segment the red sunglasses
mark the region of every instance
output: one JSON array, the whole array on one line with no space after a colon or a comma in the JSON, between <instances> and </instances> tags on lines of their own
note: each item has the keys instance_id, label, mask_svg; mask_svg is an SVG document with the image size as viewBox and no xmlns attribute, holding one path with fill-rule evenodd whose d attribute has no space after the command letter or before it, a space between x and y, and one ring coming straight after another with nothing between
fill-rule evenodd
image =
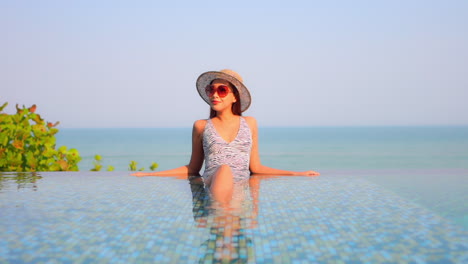
<instances>
[{"instance_id":1,"label":"red sunglasses","mask_svg":"<svg viewBox=\"0 0 468 264\"><path fill-rule=\"evenodd\" d=\"M215 93L217 93L219 97L223 98L227 96L228 95L230 91L229 87L225 85L221 85L216 88L215 87L214 85L208 85L205 90L206 93L208 97L212 97Z\"/></svg>"}]
</instances>

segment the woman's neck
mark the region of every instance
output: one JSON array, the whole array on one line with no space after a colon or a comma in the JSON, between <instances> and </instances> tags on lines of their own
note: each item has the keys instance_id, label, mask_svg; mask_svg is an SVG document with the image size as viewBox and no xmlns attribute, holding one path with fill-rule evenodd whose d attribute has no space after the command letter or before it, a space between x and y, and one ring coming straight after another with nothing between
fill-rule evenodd
<instances>
[{"instance_id":1,"label":"woman's neck","mask_svg":"<svg viewBox=\"0 0 468 264\"><path fill-rule=\"evenodd\" d=\"M227 121L228 122L233 120L239 117L235 115L231 112L233 111L224 111L222 112L217 112L216 117L217 118L221 121L223 122Z\"/></svg>"}]
</instances>

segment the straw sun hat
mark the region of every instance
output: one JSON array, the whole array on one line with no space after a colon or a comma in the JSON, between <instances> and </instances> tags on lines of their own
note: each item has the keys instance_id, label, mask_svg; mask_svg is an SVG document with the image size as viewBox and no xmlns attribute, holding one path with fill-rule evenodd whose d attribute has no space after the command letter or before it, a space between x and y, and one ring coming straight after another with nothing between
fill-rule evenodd
<instances>
[{"instance_id":1,"label":"straw sun hat","mask_svg":"<svg viewBox=\"0 0 468 264\"><path fill-rule=\"evenodd\" d=\"M197 91L204 101L210 104L210 99L206 93L205 89L213 80L218 79L222 79L228 81L236 88L239 93L240 98L241 102L241 112L246 111L249 107L251 103L251 96L248 90L244 84L243 85L243 80L241 76L236 72L232 70L224 69L220 71L209 71L204 73L199 76L196 82Z\"/></svg>"}]
</instances>

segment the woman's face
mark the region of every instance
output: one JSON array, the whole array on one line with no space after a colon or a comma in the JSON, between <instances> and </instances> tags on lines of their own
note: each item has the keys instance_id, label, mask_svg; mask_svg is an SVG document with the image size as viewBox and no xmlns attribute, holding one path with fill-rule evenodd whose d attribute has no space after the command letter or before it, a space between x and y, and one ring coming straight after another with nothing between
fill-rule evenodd
<instances>
[{"instance_id":1,"label":"woman's face","mask_svg":"<svg viewBox=\"0 0 468 264\"><path fill-rule=\"evenodd\" d=\"M231 109L233 103L237 101L233 92L232 93L232 89L234 89L228 81L219 79L213 81L211 85L207 89L207 93L209 97L211 106L213 110L217 111L221 111L227 108Z\"/></svg>"}]
</instances>

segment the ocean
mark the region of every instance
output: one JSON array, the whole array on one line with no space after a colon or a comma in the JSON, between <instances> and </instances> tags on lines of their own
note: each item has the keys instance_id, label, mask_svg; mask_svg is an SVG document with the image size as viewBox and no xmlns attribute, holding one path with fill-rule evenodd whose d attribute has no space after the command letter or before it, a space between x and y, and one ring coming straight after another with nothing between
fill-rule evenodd
<instances>
[{"instance_id":1,"label":"ocean","mask_svg":"<svg viewBox=\"0 0 468 264\"><path fill-rule=\"evenodd\" d=\"M373 170L394 169L398 170L411 169L468 169L468 127L306 127L302 128L296 127L283 128L261 127L259 131L259 147L262 164L272 167L290 170ZM110 164L117 171L127 171L130 161L138 161L138 167L148 169L152 161L159 164L158 170L168 169L188 164L191 151L191 128L106 128L80 129L62 128L57 135L57 146L65 146L78 149L81 155L80 170L90 170L93 166L94 155L98 154L102 156L103 171Z\"/></svg>"}]
</instances>

